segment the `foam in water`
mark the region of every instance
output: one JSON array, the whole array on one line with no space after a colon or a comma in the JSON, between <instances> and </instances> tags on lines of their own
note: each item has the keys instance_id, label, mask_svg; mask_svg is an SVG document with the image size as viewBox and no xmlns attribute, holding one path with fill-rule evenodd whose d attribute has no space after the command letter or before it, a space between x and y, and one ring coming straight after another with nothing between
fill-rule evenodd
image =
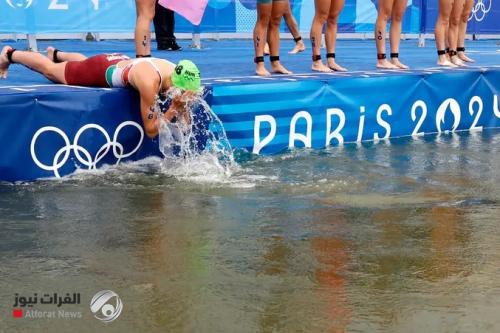
<instances>
[{"instance_id":1,"label":"foam in water","mask_svg":"<svg viewBox=\"0 0 500 333\"><path fill-rule=\"evenodd\" d=\"M101 182L106 175L105 183L121 184L124 178L130 184L130 178L144 173L149 174L172 176L177 180L219 187L246 188L252 188L258 183L277 180L275 176L271 175L264 176L252 174L252 170L248 168L243 168L236 162L233 150L228 140L220 119L216 116L203 98L204 94L200 93L183 101L187 110L190 110L189 122L178 121L173 123L165 121L160 117L159 130L159 148L164 158L151 157L138 161L123 162L118 165L105 165L95 170L79 169L68 177L63 177L63 180L89 181L97 177ZM162 99L158 98L155 106L156 112L166 111L172 99L183 93L177 88L171 88Z\"/></svg>"},{"instance_id":2,"label":"foam in water","mask_svg":"<svg viewBox=\"0 0 500 333\"><path fill-rule=\"evenodd\" d=\"M172 123L160 118L159 133L159 147L164 157L161 170L166 174L185 180L190 180L198 182L218 182L226 180L237 170L238 166L234 159L234 155L221 122L211 109L204 99L201 92L191 97L182 99L187 110L191 111L187 121L182 120ZM167 91L166 102L179 97L182 93L180 89L173 87ZM158 101L157 105L158 111L165 102Z\"/></svg>"}]
</instances>

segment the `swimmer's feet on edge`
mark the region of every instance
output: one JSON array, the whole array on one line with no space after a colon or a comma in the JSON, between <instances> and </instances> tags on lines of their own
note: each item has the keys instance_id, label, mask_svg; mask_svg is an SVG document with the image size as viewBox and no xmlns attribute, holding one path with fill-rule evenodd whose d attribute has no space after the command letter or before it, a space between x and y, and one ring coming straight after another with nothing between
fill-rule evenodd
<instances>
[{"instance_id":1,"label":"swimmer's feet on edge","mask_svg":"<svg viewBox=\"0 0 500 333\"><path fill-rule=\"evenodd\" d=\"M311 69L314 71L326 73L330 73L334 70L330 68L324 64L323 63L321 60L314 60L312 64Z\"/></svg>"},{"instance_id":2,"label":"swimmer's feet on edge","mask_svg":"<svg viewBox=\"0 0 500 333\"><path fill-rule=\"evenodd\" d=\"M11 48L13 47L6 45L2 50L0 54L0 79L6 79L8 74L8 69L10 64L9 60L7 56L7 52L13 49Z\"/></svg>"},{"instance_id":3,"label":"swimmer's feet on edge","mask_svg":"<svg viewBox=\"0 0 500 333\"><path fill-rule=\"evenodd\" d=\"M272 72L278 74L292 74L292 72L288 70L278 61L273 61L271 67L272 65Z\"/></svg>"},{"instance_id":4,"label":"swimmer's feet on edge","mask_svg":"<svg viewBox=\"0 0 500 333\"><path fill-rule=\"evenodd\" d=\"M256 72L255 70L256 75L261 76L270 76L271 74L265 67L263 62L261 62L256 64Z\"/></svg>"},{"instance_id":5,"label":"swimmer's feet on edge","mask_svg":"<svg viewBox=\"0 0 500 333\"><path fill-rule=\"evenodd\" d=\"M56 49L54 47L50 46L48 46L46 50L47 54L47 56L52 62L56 62L54 60L54 52Z\"/></svg>"}]
</instances>

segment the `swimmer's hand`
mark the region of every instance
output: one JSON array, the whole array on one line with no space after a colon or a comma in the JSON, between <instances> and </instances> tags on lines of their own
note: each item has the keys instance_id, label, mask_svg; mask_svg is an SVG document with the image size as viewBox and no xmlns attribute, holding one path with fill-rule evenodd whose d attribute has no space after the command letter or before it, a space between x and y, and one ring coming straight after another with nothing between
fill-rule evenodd
<instances>
[{"instance_id":1,"label":"swimmer's hand","mask_svg":"<svg viewBox=\"0 0 500 333\"><path fill-rule=\"evenodd\" d=\"M195 97L196 93L188 90L188 91L183 92L181 96L180 97L182 101L186 104L190 102Z\"/></svg>"},{"instance_id":2,"label":"swimmer's hand","mask_svg":"<svg viewBox=\"0 0 500 333\"><path fill-rule=\"evenodd\" d=\"M184 123L188 125L191 123L191 117L189 109L189 100L194 96L193 93L188 91L179 96L175 97L172 101L169 108L165 113L165 119L170 122L178 121L182 121Z\"/></svg>"}]
</instances>

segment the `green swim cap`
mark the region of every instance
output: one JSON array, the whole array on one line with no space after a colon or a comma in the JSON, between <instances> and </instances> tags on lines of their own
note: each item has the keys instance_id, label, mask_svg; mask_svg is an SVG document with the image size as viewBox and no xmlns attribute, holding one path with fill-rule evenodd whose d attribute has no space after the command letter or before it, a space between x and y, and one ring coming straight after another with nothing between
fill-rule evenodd
<instances>
[{"instance_id":1,"label":"green swim cap","mask_svg":"<svg viewBox=\"0 0 500 333\"><path fill-rule=\"evenodd\" d=\"M196 65L192 61L188 60L181 60L176 66L172 74L171 78L173 85L179 88L187 90L196 91L200 90L201 83L200 72Z\"/></svg>"}]
</instances>

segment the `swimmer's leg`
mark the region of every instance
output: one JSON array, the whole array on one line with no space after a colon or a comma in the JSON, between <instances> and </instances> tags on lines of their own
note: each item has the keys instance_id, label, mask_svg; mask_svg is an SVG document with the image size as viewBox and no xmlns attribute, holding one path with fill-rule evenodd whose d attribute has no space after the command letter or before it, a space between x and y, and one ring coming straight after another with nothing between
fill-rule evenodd
<instances>
[{"instance_id":1,"label":"swimmer's leg","mask_svg":"<svg viewBox=\"0 0 500 333\"><path fill-rule=\"evenodd\" d=\"M56 83L61 83L66 84L65 75L66 62L60 63L54 63L47 57L39 53L35 52L14 50L15 49L10 48L10 59L9 63L16 63L21 64L43 75L50 80ZM0 60L0 68L4 62ZM9 54L9 51L6 51L7 55ZM4 52L2 50L2 58ZM7 48L6 46L4 50Z\"/></svg>"},{"instance_id":2,"label":"swimmer's leg","mask_svg":"<svg viewBox=\"0 0 500 333\"><path fill-rule=\"evenodd\" d=\"M53 48L55 47L50 46L46 49L47 53L47 57L55 63L58 63L68 61L82 61L87 59L88 58L84 55L80 53L76 53L66 52Z\"/></svg>"}]
</instances>

